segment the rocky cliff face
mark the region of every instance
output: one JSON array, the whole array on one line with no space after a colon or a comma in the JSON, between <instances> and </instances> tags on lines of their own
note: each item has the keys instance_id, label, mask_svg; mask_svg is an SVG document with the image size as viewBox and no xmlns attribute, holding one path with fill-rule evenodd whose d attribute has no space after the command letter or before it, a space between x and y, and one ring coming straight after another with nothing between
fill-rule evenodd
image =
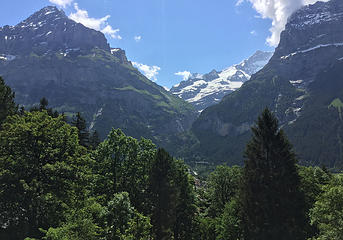
<instances>
[{"instance_id":1,"label":"rocky cliff face","mask_svg":"<svg viewBox=\"0 0 343 240\"><path fill-rule=\"evenodd\" d=\"M126 56L125 50L118 48L111 48L111 51L112 55L113 55L118 58L121 64L125 64L133 66L132 65L131 61L130 60L129 62Z\"/></svg>"},{"instance_id":2,"label":"rocky cliff face","mask_svg":"<svg viewBox=\"0 0 343 240\"><path fill-rule=\"evenodd\" d=\"M127 59L123 50L110 48L103 34L70 20L63 12L54 7L46 7L14 27L6 26L0 29L0 74L16 93L16 102L29 108L38 102L43 97L48 98L51 107L70 116L76 112L81 112L86 118L92 130L97 129L104 138L112 127L123 129L126 134L136 137L147 137L159 144L169 134L186 130L190 127L195 115L192 106L168 92L142 75Z\"/></svg>"},{"instance_id":3,"label":"rocky cliff face","mask_svg":"<svg viewBox=\"0 0 343 240\"><path fill-rule=\"evenodd\" d=\"M274 65L278 67L278 71L283 75L287 75L290 80L297 80L301 76L304 83L309 81L320 71L325 68L338 58L342 57L343 41L343 30L341 27L343 20L343 1L333 0L327 3L319 2L313 5L306 6L293 14L289 19L285 30L281 34L281 39L279 44L272 59ZM292 67L291 70L288 66Z\"/></svg>"},{"instance_id":4,"label":"rocky cliff face","mask_svg":"<svg viewBox=\"0 0 343 240\"><path fill-rule=\"evenodd\" d=\"M258 71L267 64L273 53L271 52L266 52L258 51L253 55L240 63L227 68L219 72L213 70L209 73L204 75L195 73L190 76L188 80L182 82L172 87L169 91L192 104L199 113L206 108L219 102L226 95L238 89L245 82L250 79L251 75Z\"/></svg>"},{"instance_id":5,"label":"rocky cliff face","mask_svg":"<svg viewBox=\"0 0 343 240\"><path fill-rule=\"evenodd\" d=\"M81 24L73 21L67 17L63 11L59 10L55 7L45 7L28 18L15 26L5 26L0 29L0 53L11 55L23 55L32 53L41 54L47 53L50 51L55 52L59 51L65 53L76 49L81 50L89 50L96 47L109 52L110 48L103 33L87 28Z\"/></svg>"},{"instance_id":6,"label":"rocky cliff face","mask_svg":"<svg viewBox=\"0 0 343 240\"><path fill-rule=\"evenodd\" d=\"M242 163L242 155L244 147L250 135L249 129L254 123L259 113L266 107L270 108L275 113L290 139L294 143L296 151L301 161L308 164L324 164L330 167L343 167L342 140L343 134L340 112L343 95L341 84L342 80L343 32L341 26L343 22L343 2L339 0L332 0L326 3L320 2L313 5L307 6L294 13L289 19L285 29L282 33L280 43L268 64L248 81L237 91L224 97L220 103L204 110L197 121L193 125L192 130L199 140L198 148L201 155L218 162L223 160L230 163Z\"/></svg>"}]
</instances>

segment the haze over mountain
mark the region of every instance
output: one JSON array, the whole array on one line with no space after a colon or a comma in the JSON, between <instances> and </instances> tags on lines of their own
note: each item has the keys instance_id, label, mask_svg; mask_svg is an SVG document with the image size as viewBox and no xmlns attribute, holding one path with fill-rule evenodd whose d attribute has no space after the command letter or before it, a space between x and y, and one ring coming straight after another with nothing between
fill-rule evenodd
<instances>
[{"instance_id":1,"label":"haze over mountain","mask_svg":"<svg viewBox=\"0 0 343 240\"><path fill-rule=\"evenodd\" d=\"M343 31L341 27L343 23L343 2L339 0L333 0L326 3L321 2L301 8L290 17L285 29L281 34L281 40L273 56L267 65L257 73L238 90L228 95L218 104L205 109L193 125L192 130L199 142L194 151L199 153L200 157L205 156L213 161L228 162L229 164L242 163L242 155L243 149L250 135L250 129L259 113L267 106L274 111L293 144L302 162L309 164L324 164L331 167L339 167L343 166L342 143L343 131L342 127L343 71Z\"/></svg>"},{"instance_id":2,"label":"haze over mountain","mask_svg":"<svg viewBox=\"0 0 343 240\"><path fill-rule=\"evenodd\" d=\"M170 92L191 103L199 113L208 107L219 102L226 95L236 90L241 87L243 83L250 79L251 75L258 71L267 64L273 53L269 52L257 51L252 56L238 64L229 67L219 72L213 70L207 74L202 74L194 73L186 80L181 82L170 89Z\"/></svg>"},{"instance_id":3,"label":"haze over mountain","mask_svg":"<svg viewBox=\"0 0 343 240\"><path fill-rule=\"evenodd\" d=\"M0 74L16 93L16 102L28 108L37 103L43 97L48 98L50 106L69 115L80 112L84 115L90 124L91 129L97 129L102 137L106 136L112 127L121 128L129 135L137 137L143 136L159 142L165 134L179 132L189 128L195 116L192 106L168 92L142 75L127 59L123 50L116 48L111 49L103 33L88 28L68 18L63 11L53 7L45 7L17 25L0 27Z\"/></svg>"}]
</instances>

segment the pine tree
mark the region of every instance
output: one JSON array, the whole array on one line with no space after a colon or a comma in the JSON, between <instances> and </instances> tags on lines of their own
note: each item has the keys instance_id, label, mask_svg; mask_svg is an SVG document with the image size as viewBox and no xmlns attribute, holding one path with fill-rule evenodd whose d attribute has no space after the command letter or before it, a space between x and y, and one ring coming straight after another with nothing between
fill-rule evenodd
<instances>
[{"instance_id":1,"label":"pine tree","mask_svg":"<svg viewBox=\"0 0 343 240\"><path fill-rule=\"evenodd\" d=\"M176 195L176 188L175 183L173 180L172 172L173 168L173 158L163 149L158 149L155 159L152 165L150 177L150 187L149 191L151 196L152 208L152 214L151 219L153 227L154 239L163 240L172 239L173 234L172 231L173 225L175 221Z\"/></svg>"},{"instance_id":2,"label":"pine tree","mask_svg":"<svg viewBox=\"0 0 343 240\"><path fill-rule=\"evenodd\" d=\"M73 121L72 122L72 126L76 127L78 130L79 144L85 147L88 147L89 145L89 131L88 133L86 122L84 118L82 117L80 112L78 112L75 117Z\"/></svg>"},{"instance_id":3,"label":"pine tree","mask_svg":"<svg viewBox=\"0 0 343 240\"><path fill-rule=\"evenodd\" d=\"M100 140L98 132L96 130L90 135L89 140L89 145L93 150L97 148L100 143Z\"/></svg>"},{"instance_id":4,"label":"pine tree","mask_svg":"<svg viewBox=\"0 0 343 240\"><path fill-rule=\"evenodd\" d=\"M15 96L14 92L12 92L11 88L5 84L4 80L0 77L0 126L6 118L7 116L15 114L17 111L17 107L14 101Z\"/></svg>"},{"instance_id":5,"label":"pine tree","mask_svg":"<svg viewBox=\"0 0 343 240\"><path fill-rule=\"evenodd\" d=\"M30 109L30 113L31 112L41 111L39 112L45 111L49 114L48 115L54 118L55 118L59 117L59 113L58 112L53 110L53 108L48 108L49 103L47 99L44 97L40 100L39 107L35 106Z\"/></svg>"},{"instance_id":6,"label":"pine tree","mask_svg":"<svg viewBox=\"0 0 343 240\"><path fill-rule=\"evenodd\" d=\"M151 221L153 226L152 230L153 230L154 239L162 240L177 239L192 239L193 231L193 223L196 209L194 202L194 195L192 186L190 182L190 178L185 165L180 161L176 160L163 149L158 149L154 160L152 164L150 175L149 191L152 208Z\"/></svg>"},{"instance_id":7,"label":"pine tree","mask_svg":"<svg viewBox=\"0 0 343 240\"><path fill-rule=\"evenodd\" d=\"M44 96L40 101L40 106L39 107L40 111L45 110L47 110L48 102L48 101Z\"/></svg>"},{"instance_id":8,"label":"pine tree","mask_svg":"<svg viewBox=\"0 0 343 240\"><path fill-rule=\"evenodd\" d=\"M249 240L282 239L287 240L292 239L296 240L305 239L304 232L306 223L304 198L300 190L300 179L295 165L297 161L294 152L283 131L278 129L278 122L274 115L266 108L258 119L256 126L252 127L253 136L246 148L245 155L245 164L243 174L243 182L241 190L241 198L243 218L243 223L244 239Z\"/></svg>"}]
</instances>

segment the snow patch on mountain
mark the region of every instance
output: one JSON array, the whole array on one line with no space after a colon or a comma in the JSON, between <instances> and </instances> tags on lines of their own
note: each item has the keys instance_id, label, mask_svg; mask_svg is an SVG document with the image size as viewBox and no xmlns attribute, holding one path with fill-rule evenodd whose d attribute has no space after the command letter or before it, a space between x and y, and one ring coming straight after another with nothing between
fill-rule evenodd
<instances>
[{"instance_id":1,"label":"snow patch on mountain","mask_svg":"<svg viewBox=\"0 0 343 240\"><path fill-rule=\"evenodd\" d=\"M0 60L7 61L12 61L17 57L13 55L1 54L0 54Z\"/></svg>"},{"instance_id":2,"label":"snow patch on mountain","mask_svg":"<svg viewBox=\"0 0 343 240\"><path fill-rule=\"evenodd\" d=\"M299 24L293 24L292 26L298 29L302 29L307 27L309 25L314 25L324 23L322 22L336 21L340 20L343 16L343 13L331 14L333 13L327 12L320 12L322 13L314 14L310 14L306 16L307 20L304 21Z\"/></svg>"},{"instance_id":3,"label":"snow patch on mountain","mask_svg":"<svg viewBox=\"0 0 343 240\"><path fill-rule=\"evenodd\" d=\"M323 2L317 2L317 4L311 5L306 6L299 10L290 17L288 22L289 22L291 26L299 30L304 29L311 25L317 25L329 22L340 21L343 19L343 13L338 11L336 11L337 7L333 1L332 1L327 4Z\"/></svg>"},{"instance_id":4,"label":"snow patch on mountain","mask_svg":"<svg viewBox=\"0 0 343 240\"><path fill-rule=\"evenodd\" d=\"M257 51L254 55L238 64L229 67L219 72L214 70L207 74L193 73L188 79L173 86L170 91L181 98L193 104L197 111L200 112L207 107L219 102L226 95L236 90L242 86L244 82L250 79L251 75L262 69L267 64L273 53L271 52L267 52Z\"/></svg>"},{"instance_id":5,"label":"snow patch on mountain","mask_svg":"<svg viewBox=\"0 0 343 240\"><path fill-rule=\"evenodd\" d=\"M320 44L314 47L309 48L307 49L294 52L285 56L281 56L280 59L283 60L298 54L305 53L316 50L316 49L330 47L335 46L333 47L338 47L343 46L343 43L333 43L329 44Z\"/></svg>"}]
</instances>

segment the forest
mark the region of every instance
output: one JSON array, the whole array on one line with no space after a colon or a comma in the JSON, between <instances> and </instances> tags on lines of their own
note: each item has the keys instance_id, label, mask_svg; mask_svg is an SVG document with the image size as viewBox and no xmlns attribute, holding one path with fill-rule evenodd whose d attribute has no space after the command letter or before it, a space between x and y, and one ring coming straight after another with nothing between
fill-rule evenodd
<instances>
[{"instance_id":1,"label":"forest","mask_svg":"<svg viewBox=\"0 0 343 240\"><path fill-rule=\"evenodd\" d=\"M70 122L64 114L60 114L49 108L47 99L42 99L39 106L31 109L25 109L16 105L14 101L14 93L0 77L0 239L29 240L37 239L58 240L110 239L127 240L133 239L148 240L186 239L213 240L218 239L237 240L294 239L305 240L341 239L343 235L343 176L339 173L330 171L324 166L301 166L297 164L297 157L273 113L266 108L261 114L252 128L252 136L243 153L245 161L243 166L219 166L207 176L199 176L180 159L176 159L163 149L159 148L149 139L135 139L126 135L119 129L112 129L105 140L101 142L96 132L88 132L86 123L81 114L76 114Z\"/></svg>"}]
</instances>

